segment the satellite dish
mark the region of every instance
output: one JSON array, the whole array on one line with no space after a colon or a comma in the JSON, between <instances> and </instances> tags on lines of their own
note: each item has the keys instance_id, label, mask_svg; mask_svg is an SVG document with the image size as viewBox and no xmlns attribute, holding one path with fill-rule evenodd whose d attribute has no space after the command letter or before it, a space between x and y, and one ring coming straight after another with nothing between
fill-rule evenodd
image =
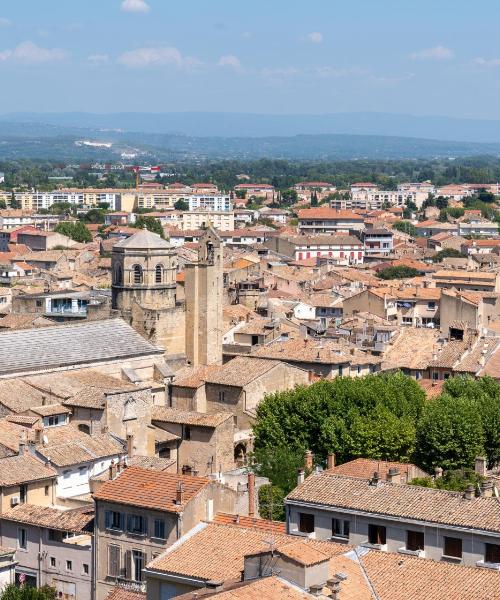
<instances>
[{"instance_id":1,"label":"satellite dish","mask_svg":"<svg viewBox=\"0 0 500 600\"><path fill-rule=\"evenodd\" d=\"M49 442L47 435L44 434L42 439L43 443L43 445L48 445L48 440Z\"/></svg>"}]
</instances>

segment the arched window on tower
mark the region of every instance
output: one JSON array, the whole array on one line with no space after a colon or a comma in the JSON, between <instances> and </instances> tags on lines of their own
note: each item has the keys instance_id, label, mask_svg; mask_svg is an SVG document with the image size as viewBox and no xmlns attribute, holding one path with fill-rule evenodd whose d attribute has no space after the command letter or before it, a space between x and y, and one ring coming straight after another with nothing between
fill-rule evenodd
<instances>
[{"instance_id":1,"label":"arched window on tower","mask_svg":"<svg viewBox=\"0 0 500 600\"><path fill-rule=\"evenodd\" d=\"M155 268L155 283L158 284L162 283L163 279L163 266L162 264L158 264Z\"/></svg>"},{"instance_id":2,"label":"arched window on tower","mask_svg":"<svg viewBox=\"0 0 500 600\"><path fill-rule=\"evenodd\" d=\"M139 265L134 265L133 270L133 283L136 284L142 284L143 282L143 271L141 266Z\"/></svg>"}]
</instances>

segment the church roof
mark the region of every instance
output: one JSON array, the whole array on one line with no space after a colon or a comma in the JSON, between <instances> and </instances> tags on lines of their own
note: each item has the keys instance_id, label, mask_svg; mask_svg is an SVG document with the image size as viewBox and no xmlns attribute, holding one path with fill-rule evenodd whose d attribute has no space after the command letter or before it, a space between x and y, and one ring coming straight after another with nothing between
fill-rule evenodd
<instances>
[{"instance_id":1,"label":"church roof","mask_svg":"<svg viewBox=\"0 0 500 600\"><path fill-rule=\"evenodd\" d=\"M167 241L161 238L158 234L151 232L146 229L141 229L131 236L115 244L113 248L145 249L164 249L172 247Z\"/></svg>"}]
</instances>

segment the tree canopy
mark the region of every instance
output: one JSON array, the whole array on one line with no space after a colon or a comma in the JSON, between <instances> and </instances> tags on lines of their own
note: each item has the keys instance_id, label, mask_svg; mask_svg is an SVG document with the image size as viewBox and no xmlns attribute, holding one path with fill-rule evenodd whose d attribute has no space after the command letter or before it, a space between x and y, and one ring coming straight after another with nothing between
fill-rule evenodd
<instances>
[{"instance_id":1,"label":"tree canopy","mask_svg":"<svg viewBox=\"0 0 500 600\"><path fill-rule=\"evenodd\" d=\"M13 584L9 584L1 591L0 600L56 600L57 596L56 589L49 586L44 586L40 588L31 587L26 585L18 587Z\"/></svg>"},{"instance_id":2,"label":"tree canopy","mask_svg":"<svg viewBox=\"0 0 500 600\"><path fill-rule=\"evenodd\" d=\"M401 220L403 221L398 221L393 224L392 228L396 230L407 234L412 237L416 237L418 234L416 227L411 222L406 220Z\"/></svg>"},{"instance_id":3,"label":"tree canopy","mask_svg":"<svg viewBox=\"0 0 500 600\"><path fill-rule=\"evenodd\" d=\"M444 248L436 253L436 255L432 258L433 262L442 262L444 258L464 258L464 256L459 250L452 248Z\"/></svg>"},{"instance_id":4,"label":"tree canopy","mask_svg":"<svg viewBox=\"0 0 500 600\"><path fill-rule=\"evenodd\" d=\"M66 236L77 242L84 243L92 241L92 236L90 232L84 224L80 221L72 222L74 221L63 221L56 226L55 231L56 232Z\"/></svg>"},{"instance_id":5,"label":"tree canopy","mask_svg":"<svg viewBox=\"0 0 500 600\"><path fill-rule=\"evenodd\" d=\"M174 207L176 210L183 211L188 211L189 209L189 203L185 200L181 198L174 203Z\"/></svg>"},{"instance_id":6,"label":"tree canopy","mask_svg":"<svg viewBox=\"0 0 500 600\"><path fill-rule=\"evenodd\" d=\"M420 271L414 268L402 265L396 266L391 266L381 270L377 274L378 277L385 280L398 279L410 278L419 276L421 273Z\"/></svg>"},{"instance_id":7,"label":"tree canopy","mask_svg":"<svg viewBox=\"0 0 500 600\"><path fill-rule=\"evenodd\" d=\"M150 231L159 235L164 239L164 233L163 228L160 222L155 218L150 216L144 215L140 215L136 220L136 222L131 226L141 229L145 227Z\"/></svg>"}]
</instances>

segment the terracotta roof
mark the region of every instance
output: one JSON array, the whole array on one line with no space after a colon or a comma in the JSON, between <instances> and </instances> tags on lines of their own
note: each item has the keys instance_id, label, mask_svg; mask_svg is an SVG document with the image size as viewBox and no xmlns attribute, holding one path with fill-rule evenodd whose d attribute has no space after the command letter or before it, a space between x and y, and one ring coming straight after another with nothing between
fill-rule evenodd
<instances>
[{"instance_id":1,"label":"terracotta roof","mask_svg":"<svg viewBox=\"0 0 500 600\"><path fill-rule=\"evenodd\" d=\"M210 414L198 412L179 410L181 409L171 408L164 406L153 406L152 420L167 423L175 423L203 427L214 428L233 417L232 413L216 413Z\"/></svg>"},{"instance_id":2,"label":"terracotta roof","mask_svg":"<svg viewBox=\"0 0 500 600\"><path fill-rule=\"evenodd\" d=\"M214 523L201 523L189 535L185 536L172 547L148 564L147 568L152 570L185 576L207 581L212 580L230 581L239 580L244 564L244 556L269 550L269 531L251 527L243 527L236 525L222 525ZM305 539L301 542L309 548L322 552L331 558L345 552L347 546L333 542ZM297 537L285 534L273 533L273 541L277 546L297 542ZM200 556L204 556L204 560L199 560Z\"/></svg>"},{"instance_id":3,"label":"terracotta roof","mask_svg":"<svg viewBox=\"0 0 500 600\"><path fill-rule=\"evenodd\" d=\"M57 472L51 467L46 465L40 460L31 454L23 454L19 455L0 459L0 486L4 486L17 485L21 483L48 479L57 477Z\"/></svg>"},{"instance_id":4,"label":"terracotta roof","mask_svg":"<svg viewBox=\"0 0 500 600\"><path fill-rule=\"evenodd\" d=\"M401 485L384 482L372 486L369 481L350 477L335 475L324 472L311 475L288 495L287 501L305 502L319 505L345 508L373 514L380 514L400 518L453 526L466 527L470 529L500 533L500 504L496 498L475 498L471 500L465 499L461 493L407 485Z\"/></svg>"},{"instance_id":5,"label":"terracotta roof","mask_svg":"<svg viewBox=\"0 0 500 600\"><path fill-rule=\"evenodd\" d=\"M132 591L123 587L117 585L111 590L105 600L146 600L146 594L144 593Z\"/></svg>"},{"instance_id":6,"label":"terracotta roof","mask_svg":"<svg viewBox=\"0 0 500 600\"><path fill-rule=\"evenodd\" d=\"M237 585L228 590L217 593L214 597L218 600L254 600L258 598L260 600L307 600L312 598L312 596L284 579L279 578L275 576L271 576L245 582Z\"/></svg>"},{"instance_id":7,"label":"terracotta roof","mask_svg":"<svg viewBox=\"0 0 500 600\"><path fill-rule=\"evenodd\" d=\"M103 484L93 495L96 500L106 501L175 513L179 513L183 511L189 501L197 495L209 482L207 478L173 474L164 472L159 472L132 466L127 468L116 478ZM176 493L179 483L184 487L182 504L176 504Z\"/></svg>"},{"instance_id":8,"label":"terracotta roof","mask_svg":"<svg viewBox=\"0 0 500 600\"><path fill-rule=\"evenodd\" d=\"M386 480L390 468L397 468L402 477L402 480L410 480L417 475L413 474L420 470L416 465L412 464L369 459L359 458L337 466L327 471L328 473L366 479L370 479L376 470L382 479Z\"/></svg>"},{"instance_id":9,"label":"terracotta roof","mask_svg":"<svg viewBox=\"0 0 500 600\"><path fill-rule=\"evenodd\" d=\"M20 504L2 513L2 519L24 523L52 529L77 533L93 533L94 508L90 505L82 508L63 510L54 508L28 504Z\"/></svg>"},{"instance_id":10,"label":"terracotta roof","mask_svg":"<svg viewBox=\"0 0 500 600\"><path fill-rule=\"evenodd\" d=\"M298 219L328 219L333 220L337 219L348 220L363 221L363 217L351 211L345 210L337 210L326 207L322 207L316 208L305 209L298 211Z\"/></svg>"},{"instance_id":11,"label":"terracotta roof","mask_svg":"<svg viewBox=\"0 0 500 600\"><path fill-rule=\"evenodd\" d=\"M28 410L32 407L41 406L45 393L39 390L34 388L22 379L9 379L7 380L0 380L0 403L10 411L14 413L22 413Z\"/></svg>"},{"instance_id":12,"label":"terracotta roof","mask_svg":"<svg viewBox=\"0 0 500 600\"><path fill-rule=\"evenodd\" d=\"M500 586L500 572L488 569L458 565L392 553L370 551L359 556L360 562L376 593L378 600L494 600L499 598Z\"/></svg>"},{"instance_id":13,"label":"terracotta roof","mask_svg":"<svg viewBox=\"0 0 500 600\"><path fill-rule=\"evenodd\" d=\"M284 522L273 521L257 518L239 515L223 513L217 513L212 522L221 525L230 525L261 530L275 533L286 534L286 526Z\"/></svg>"},{"instance_id":14,"label":"terracotta roof","mask_svg":"<svg viewBox=\"0 0 500 600\"><path fill-rule=\"evenodd\" d=\"M30 408L31 412L35 413L35 414L43 417L61 414L68 414L72 411L65 407L60 404L47 404L42 406L32 407Z\"/></svg>"},{"instance_id":15,"label":"terracotta roof","mask_svg":"<svg viewBox=\"0 0 500 600\"><path fill-rule=\"evenodd\" d=\"M210 373L204 380L208 383L238 387L242 387L251 383L271 370L279 364L279 361L266 360L258 358L245 356L239 356Z\"/></svg>"},{"instance_id":16,"label":"terracotta roof","mask_svg":"<svg viewBox=\"0 0 500 600\"><path fill-rule=\"evenodd\" d=\"M416 381L420 387L424 390L428 398L433 398L441 394L445 381L443 380L420 379Z\"/></svg>"},{"instance_id":17,"label":"terracotta roof","mask_svg":"<svg viewBox=\"0 0 500 600\"><path fill-rule=\"evenodd\" d=\"M205 364L197 367L183 367L176 372L173 385L180 387L197 388L204 385L205 377L212 371L218 369L218 366L214 365L205 366Z\"/></svg>"},{"instance_id":18,"label":"terracotta roof","mask_svg":"<svg viewBox=\"0 0 500 600\"><path fill-rule=\"evenodd\" d=\"M312 566L331 559L328 555L314 547L299 539L297 541L289 542L277 546L276 550L282 555L295 562L305 566Z\"/></svg>"},{"instance_id":19,"label":"terracotta roof","mask_svg":"<svg viewBox=\"0 0 500 600\"><path fill-rule=\"evenodd\" d=\"M389 368L414 369L420 370L425 369L432 360L433 356L439 336L439 332L433 329L406 327L401 328L396 338L384 355L384 361L383 366Z\"/></svg>"}]
</instances>

